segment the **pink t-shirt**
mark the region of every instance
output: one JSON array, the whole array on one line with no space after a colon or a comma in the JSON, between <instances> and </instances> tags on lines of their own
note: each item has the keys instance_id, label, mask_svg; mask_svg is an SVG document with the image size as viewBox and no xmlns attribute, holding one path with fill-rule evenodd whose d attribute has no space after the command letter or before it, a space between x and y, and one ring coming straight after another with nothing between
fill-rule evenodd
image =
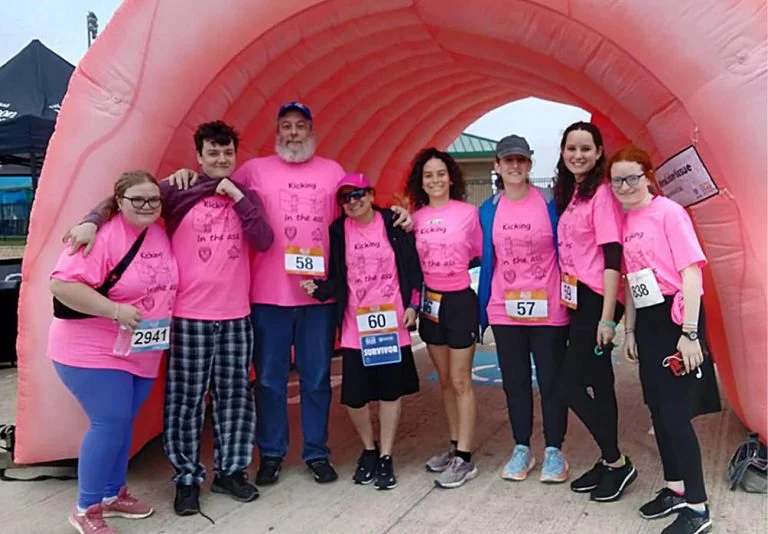
<instances>
[{"instance_id":1,"label":"pink t-shirt","mask_svg":"<svg viewBox=\"0 0 768 534\"><path fill-rule=\"evenodd\" d=\"M249 315L250 266L249 249L242 235L241 220L233 208L234 202L230 197L212 196L200 200L184 217L172 237L172 245L179 267L179 286L174 313L175 317L205 320L226 320L242 318Z\"/></svg>"},{"instance_id":2,"label":"pink t-shirt","mask_svg":"<svg viewBox=\"0 0 768 534\"><path fill-rule=\"evenodd\" d=\"M268 251L256 254L251 264L251 280L250 299L252 303L285 306L298 306L318 304L298 286L301 279L325 277L288 274L286 270L286 249L293 246L302 249L321 249L327 275L328 269L329 237L328 227L340 212L335 200L335 186L345 174L338 162L316 156L308 162L300 164L286 163L275 155L267 157L249 159L233 176L233 180L255 190L263 200L268 220L274 232L274 242Z\"/></svg>"},{"instance_id":3,"label":"pink t-shirt","mask_svg":"<svg viewBox=\"0 0 768 534\"><path fill-rule=\"evenodd\" d=\"M112 355L120 326L110 318L95 317L75 320L53 318L49 331L48 356L56 362L76 367L124 370L140 377L157 377L162 351L152 351L121 356ZM171 318L178 282L178 271L169 240L163 227L155 223L149 228L139 251L118 282L109 292L108 298L119 303L131 304L141 310L145 319ZM61 255L50 277L67 282L80 282L95 288L102 284L108 274L126 254L141 232L127 223L119 214L106 223L96 235L93 248L88 257L83 257L82 251L70 256L67 248Z\"/></svg>"},{"instance_id":4,"label":"pink t-shirt","mask_svg":"<svg viewBox=\"0 0 768 534\"><path fill-rule=\"evenodd\" d=\"M623 245L623 256L627 273L632 273L647 268L652 268L662 294L670 296L682 291L682 282L681 271L692 265L703 267L707 262L696 235L693 225L684 208L675 202L665 197L657 196L646 207L626 212Z\"/></svg>"},{"instance_id":5,"label":"pink t-shirt","mask_svg":"<svg viewBox=\"0 0 768 534\"><path fill-rule=\"evenodd\" d=\"M458 291L470 287L469 263L474 258L480 256L482 248L482 231L479 221L478 208L468 203L451 199L447 204L439 208L424 206L413 214L416 245L426 286L437 291Z\"/></svg>"},{"instance_id":6,"label":"pink t-shirt","mask_svg":"<svg viewBox=\"0 0 768 534\"><path fill-rule=\"evenodd\" d=\"M578 198L575 193L564 213L560 216L558 228L559 263L562 273L576 276L581 282L600 295L604 295L603 278L605 267L604 255L601 246L612 242L621 243L623 213L620 205L613 195L610 186L606 183L601 183L590 200L584 201Z\"/></svg>"},{"instance_id":7,"label":"pink t-shirt","mask_svg":"<svg viewBox=\"0 0 768 534\"><path fill-rule=\"evenodd\" d=\"M501 194L493 225L493 242L496 255L491 288L491 295L487 309L490 324L501 325L538 325L559 326L568 325L569 319L567 309L560 304L560 272L558 268L553 231L546 202L537 189L531 187L527 196L520 201L511 201ZM529 321L510 318L506 311L505 296L508 291L546 291L548 316L545 320Z\"/></svg>"},{"instance_id":8,"label":"pink t-shirt","mask_svg":"<svg viewBox=\"0 0 768 534\"><path fill-rule=\"evenodd\" d=\"M410 334L402 325L404 312L394 252L391 247L387 236L383 218L379 213L375 213L374 221L366 225L360 224L349 218L344 221L347 273L348 299L342 326L341 345L346 348L360 349L359 333L357 323L357 308L394 304L398 323L398 334L400 346L410 346Z\"/></svg>"}]
</instances>

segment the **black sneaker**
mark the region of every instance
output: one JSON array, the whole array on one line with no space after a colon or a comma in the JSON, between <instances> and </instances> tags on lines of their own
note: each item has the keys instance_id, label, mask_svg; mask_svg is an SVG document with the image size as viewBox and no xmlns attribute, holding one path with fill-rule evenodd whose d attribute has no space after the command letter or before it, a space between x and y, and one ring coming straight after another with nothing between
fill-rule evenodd
<instances>
[{"instance_id":1,"label":"black sneaker","mask_svg":"<svg viewBox=\"0 0 768 534\"><path fill-rule=\"evenodd\" d=\"M665 517L679 509L687 506L685 499L678 494L668 488L664 488L658 491L656 497L639 508L640 516L646 519L653 519Z\"/></svg>"},{"instance_id":2,"label":"black sneaker","mask_svg":"<svg viewBox=\"0 0 768 534\"><path fill-rule=\"evenodd\" d=\"M676 519L672 523L662 530L662 534L703 534L710 531L712 527L712 523L708 507L707 506L703 515L686 506L680 510Z\"/></svg>"},{"instance_id":3,"label":"black sneaker","mask_svg":"<svg viewBox=\"0 0 768 534\"><path fill-rule=\"evenodd\" d=\"M618 500L621 496L625 488L631 484L637 477L637 472L629 458L625 456L625 463L622 467L614 468L606 466L598 485L590 494L590 499L594 501L603 502L610 502Z\"/></svg>"},{"instance_id":4,"label":"black sneaker","mask_svg":"<svg viewBox=\"0 0 768 534\"><path fill-rule=\"evenodd\" d=\"M353 481L357 484L367 485L373 482L379 456L379 451L377 446L375 450L363 450L357 462L357 467L353 476Z\"/></svg>"},{"instance_id":5,"label":"black sneaker","mask_svg":"<svg viewBox=\"0 0 768 534\"><path fill-rule=\"evenodd\" d=\"M218 475L214 478L211 489L213 493L227 494L231 496L236 500L243 502L251 502L259 497L258 489L252 484L247 481L247 477L244 472L240 471L229 475Z\"/></svg>"},{"instance_id":6,"label":"black sneaker","mask_svg":"<svg viewBox=\"0 0 768 534\"><path fill-rule=\"evenodd\" d=\"M177 484L174 502L174 510L177 515L182 516L188 516L198 514L200 511L199 495L200 487L194 484L192 485Z\"/></svg>"},{"instance_id":7,"label":"black sneaker","mask_svg":"<svg viewBox=\"0 0 768 534\"><path fill-rule=\"evenodd\" d=\"M327 458L319 458L321 459L308 460L306 463L313 475L317 483L328 483L337 480L338 476L335 470Z\"/></svg>"},{"instance_id":8,"label":"black sneaker","mask_svg":"<svg viewBox=\"0 0 768 534\"><path fill-rule=\"evenodd\" d=\"M278 480L283 460L279 457L261 456L259 463L259 467L255 481L256 485L263 486L273 484Z\"/></svg>"},{"instance_id":9,"label":"black sneaker","mask_svg":"<svg viewBox=\"0 0 768 534\"><path fill-rule=\"evenodd\" d=\"M591 469L570 483L571 490L578 493L585 493L591 491L597 487L603 474L607 468L600 459Z\"/></svg>"},{"instance_id":10,"label":"black sneaker","mask_svg":"<svg viewBox=\"0 0 768 534\"><path fill-rule=\"evenodd\" d=\"M397 481L394 472L393 460L391 456L384 456L379 459L376 467L375 482L375 487L379 490L386 490L395 488L397 485Z\"/></svg>"}]
</instances>

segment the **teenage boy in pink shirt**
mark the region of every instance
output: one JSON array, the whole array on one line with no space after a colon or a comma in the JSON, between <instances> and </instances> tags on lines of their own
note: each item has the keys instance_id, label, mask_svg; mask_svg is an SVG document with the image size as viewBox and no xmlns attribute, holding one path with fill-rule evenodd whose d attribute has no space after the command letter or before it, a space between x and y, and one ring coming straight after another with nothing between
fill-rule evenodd
<instances>
[{"instance_id":1,"label":"teenage boy in pink shirt","mask_svg":"<svg viewBox=\"0 0 768 534\"><path fill-rule=\"evenodd\" d=\"M249 385L249 375L253 342L248 295L250 284L249 250L266 251L273 242L273 232L266 218L262 201L254 191L230 179L235 167L238 134L223 121L201 124L193 137L202 173L192 187L182 191L162 181L163 216L179 266L179 290L173 316L168 371L166 379L163 440L166 453L175 470L176 493L174 508L178 515L192 515L200 512L199 493L206 471L199 458L200 438L205 412L205 392L210 389L213 409L215 475L211 491L228 494L239 501L248 502L258 498L258 489L247 481L245 471L251 462L256 419L255 408ZM75 243L89 242L104 219L98 207L87 217L85 222L71 232Z\"/></svg>"},{"instance_id":2,"label":"teenage boy in pink shirt","mask_svg":"<svg viewBox=\"0 0 768 534\"><path fill-rule=\"evenodd\" d=\"M277 482L288 445L287 386L290 368L291 346L295 348L296 365L300 378L302 432L304 439L302 457L318 483L335 481L339 477L329 460L330 451L327 445L329 412L331 399L330 368L334 337L335 303L319 304L301 289L299 281L312 278L326 278L328 272L329 244L329 224L341 214L335 199L336 184L346 174L338 162L315 155L316 139L312 113L306 105L293 101L280 106L277 118L275 155L247 160L233 175L234 180L258 191L264 201L267 219L274 230L275 242L269 250L254 257L251 266L251 316L255 339L254 362L257 374L256 399L258 413L257 438L260 454L260 464L255 484L266 485ZM194 172L183 169L175 172L170 181L182 188L195 179ZM410 226L410 218L404 209L395 207L401 216L393 224Z\"/></svg>"}]
</instances>

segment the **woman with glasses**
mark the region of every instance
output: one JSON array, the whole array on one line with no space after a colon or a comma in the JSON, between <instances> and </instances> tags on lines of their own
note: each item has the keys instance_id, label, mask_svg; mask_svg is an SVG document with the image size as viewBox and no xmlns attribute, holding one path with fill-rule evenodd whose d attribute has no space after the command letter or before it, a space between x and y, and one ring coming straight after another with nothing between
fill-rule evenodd
<instances>
[{"instance_id":1,"label":"woman with glasses","mask_svg":"<svg viewBox=\"0 0 768 534\"><path fill-rule=\"evenodd\" d=\"M114 185L114 194L106 208L109 219L97 236L89 255L64 251L51 275L50 287L54 297L54 317L49 330L48 354L61 380L81 405L90 422L81 445L78 468L78 501L69 516L69 523L82 534L116 532L104 522L105 517L143 518L152 514L153 508L129 494L126 485L126 475L132 435L132 425L157 376L162 353L169 345L169 325L178 283L177 265L165 230L157 223L161 206L160 187L153 176L143 171L125 172Z\"/></svg>"},{"instance_id":2,"label":"woman with glasses","mask_svg":"<svg viewBox=\"0 0 768 534\"><path fill-rule=\"evenodd\" d=\"M337 302L337 323L340 327L340 340L342 348L342 385L341 402L345 405L364 446L353 477L354 483L366 485L372 483L380 490L392 489L397 485L392 454L401 410L401 397L419 391L418 378L411 346L409 330L415 328L422 281L413 235L393 226L394 214L391 210L382 210L374 204L374 190L363 174L353 174L340 179L336 189L336 198L344 213L330 227L329 275L327 280L304 280L301 285L308 294L322 302L334 297ZM373 401L379 401L380 441L375 440L368 404Z\"/></svg>"},{"instance_id":3,"label":"woman with glasses","mask_svg":"<svg viewBox=\"0 0 768 534\"><path fill-rule=\"evenodd\" d=\"M484 240L479 289L481 332L491 325L496 344L510 421L515 441L514 450L501 475L505 480L524 481L537 462L530 443L533 426L533 404L531 354L535 361L536 377L541 395L545 448L540 480L547 483L561 483L568 479L568 465L561 449L567 426L567 408L558 387L565 358L569 319L567 310L560 302L560 274L557 263L557 216L552 191L531 186L529 180L533 153L524 137L510 135L497 143L495 169L499 176L497 183L500 192L487 200L479 209Z\"/></svg>"},{"instance_id":4,"label":"woman with glasses","mask_svg":"<svg viewBox=\"0 0 768 534\"><path fill-rule=\"evenodd\" d=\"M700 448L691 420L693 416L720 411L720 402L712 361L702 350L704 319L701 304L703 289L701 270L706 261L690 219L684 208L670 199L660 196L651 160L647 153L637 147L627 147L614 155L608 163L613 193L625 210L623 249L626 283L626 337L623 354L630 362L639 362L640 376L644 399L651 413L657 443L663 466L665 485L652 500L640 508L640 515L647 519L661 518L676 512L678 517L661 532L667 534L699 534L712 529L703 476Z\"/></svg>"},{"instance_id":5,"label":"woman with glasses","mask_svg":"<svg viewBox=\"0 0 768 534\"><path fill-rule=\"evenodd\" d=\"M466 187L460 168L450 155L434 148L427 148L416 154L406 184L408 196L415 211L413 218L416 243L425 283L419 333L438 372L450 435L450 445L446 451L429 459L426 464L427 471L440 473L434 482L438 487L455 488L476 477L479 471L472 459L472 445L474 434L476 410L471 375L472 365L479 326L477 296L470 286L469 263L481 255L482 235L477 208L464 201Z\"/></svg>"},{"instance_id":6,"label":"woman with glasses","mask_svg":"<svg viewBox=\"0 0 768 534\"><path fill-rule=\"evenodd\" d=\"M615 199L605 178L605 164L604 143L599 129L590 123L576 122L566 129L561 141L561 153L557 166L557 180L554 192L557 210L560 215L558 226L558 249L561 274L561 302L570 309L569 340L563 372L563 384L569 405L586 427L600 448L601 456L592 468L570 483L571 491L590 494L591 501L606 502L617 500L638 475L636 469L618 448L618 410L611 357L616 325L623 311L621 304L617 303L621 263L621 207Z\"/></svg>"}]
</instances>

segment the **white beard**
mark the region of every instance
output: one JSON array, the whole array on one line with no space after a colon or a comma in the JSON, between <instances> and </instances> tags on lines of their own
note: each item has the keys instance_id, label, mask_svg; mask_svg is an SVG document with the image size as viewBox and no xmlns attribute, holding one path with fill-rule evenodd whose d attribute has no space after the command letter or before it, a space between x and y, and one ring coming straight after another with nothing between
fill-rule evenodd
<instances>
[{"instance_id":1,"label":"white beard","mask_svg":"<svg viewBox=\"0 0 768 534\"><path fill-rule=\"evenodd\" d=\"M281 144L279 137L275 140L275 152L279 158L286 162L295 164L300 163L304 163L310 160L314 155L316 149L315 136L311 135L304 140L299 148L292 148Z\"/></svg>"}]
</instances>

